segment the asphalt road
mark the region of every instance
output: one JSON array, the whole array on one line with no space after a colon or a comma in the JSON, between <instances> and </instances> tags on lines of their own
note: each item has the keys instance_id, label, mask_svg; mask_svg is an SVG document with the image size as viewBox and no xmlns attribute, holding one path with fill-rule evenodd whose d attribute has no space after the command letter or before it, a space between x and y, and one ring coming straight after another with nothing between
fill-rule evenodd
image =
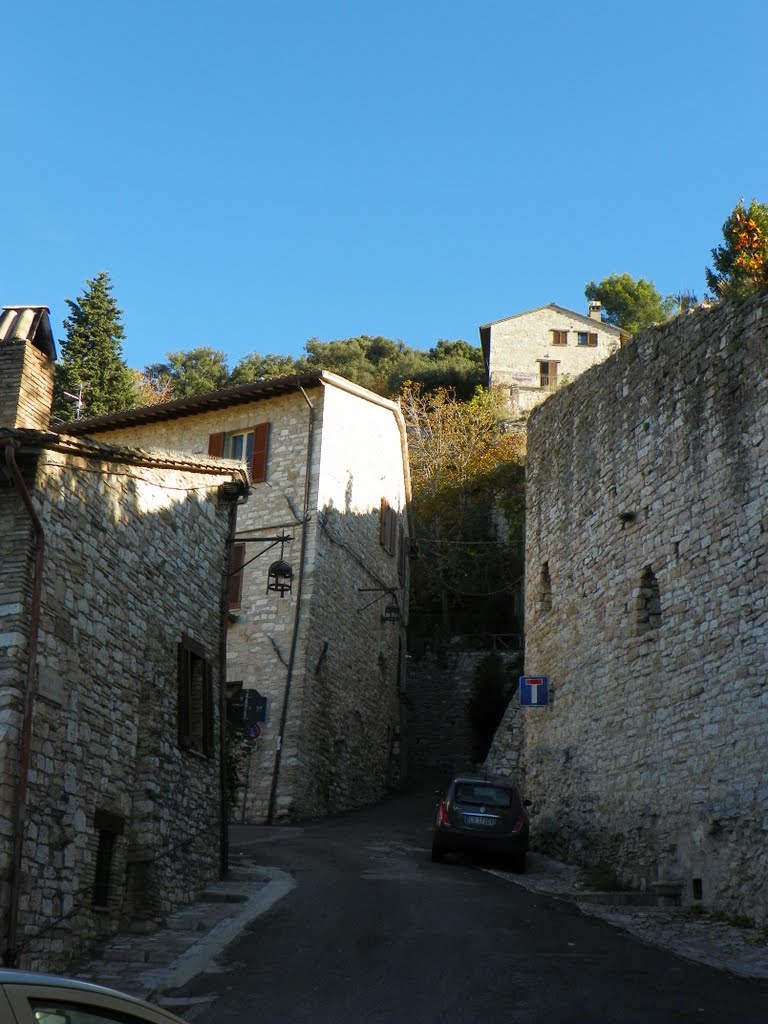
<instances>
[{"instance_id":1,"label":"asphalt road","mask_svg":"<svg viewBox=\"0 0 768 1024\"><path fill-rule=\"evenodd\" d=\"M236 830L231 856L292 872L298 886L231 947L218 970L202 976L183 990L190 995L217 994L217 999L195 1018L203 1024L428 1024L475 1024L637 1022L660 1024L668 1022L767 1022L768 984L689 963L582 913L571 903L535 894L459 859L436 866L429 858L432 794L424 792L391 798L380 806L294 828Z\"/></svg>"}]
</instances>

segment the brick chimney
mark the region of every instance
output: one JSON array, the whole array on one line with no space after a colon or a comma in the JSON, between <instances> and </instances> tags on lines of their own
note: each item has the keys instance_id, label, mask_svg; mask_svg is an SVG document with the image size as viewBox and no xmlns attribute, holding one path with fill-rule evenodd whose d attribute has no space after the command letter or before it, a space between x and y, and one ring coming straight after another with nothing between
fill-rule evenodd
<instances>
[{"instance_id":1,"label":"brick chimney","mask_svg":"<svg viewBox=\"0 0 768 1024\"><path fill-rule=\"evenodd\" d=\"M56 353L50 325L50 310L43 306L5 306L0 314L0 426L48 430L53 397L54 366Z\"/></svg>"},{"instance_id":2,"label":"brick chimney","mask_svg":"<svg viewBox=\"0 0 768 1024\"><path fill-rule=\"evenodd\" d=\"M602 305L600 300L589 300L588 313L589 317L597 321L601 321L601 313Z\"/></svg>"}]
</instances>

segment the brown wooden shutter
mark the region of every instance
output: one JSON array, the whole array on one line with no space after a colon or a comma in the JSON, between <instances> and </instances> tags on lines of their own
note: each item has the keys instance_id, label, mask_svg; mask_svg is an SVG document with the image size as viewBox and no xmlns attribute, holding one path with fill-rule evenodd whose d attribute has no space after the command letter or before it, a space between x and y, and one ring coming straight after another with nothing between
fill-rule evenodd
<instances>
[{"instance_id":1,"label":"brown wooden shutter","mask_svg":"<svg viewBox=\"0 0 768 1024\"><path fill-rule=\"evenodd\" d=\"M224 454L226 434L224 432L209 434L208 452L209 456L218 457L222 457Z\"/></svg>"},{"instance_id":2,"label":"brown wooden shutter","mask_svg":"<svg viewBox=\"0 0 768 1024\"><path fill-rule=\"evenodd\" d=\"M388 510L388 503L386 499L382 497L380 504L380 527L379 542L386 550L386 546L388 535L388 518L387 514Z\"/></svg>"},{"instance_id":3,"label":"brown wooden shutter","mask_svg":"<svg viewBox=\"0 0 768 1024\"><path fill-rule=\"evenodd\" d=\"M246 545L242 542L237 542L232 545L230 552L228 586L228 609L237 609L241 607L243 574L242 569L245 558Z\"/></svg>"},{"instance_id":4,"label":"brown wooden shutter","mask_svg":"<svg viewBox=\"0 0 768 1024\"><path fill-rule=\"evenodd\" d=\"M264 482L267 478L267 465L270 431L270 423L266 422L253 427L254 443L251 470L251 483Z\"/></svg>"}]
</instances>

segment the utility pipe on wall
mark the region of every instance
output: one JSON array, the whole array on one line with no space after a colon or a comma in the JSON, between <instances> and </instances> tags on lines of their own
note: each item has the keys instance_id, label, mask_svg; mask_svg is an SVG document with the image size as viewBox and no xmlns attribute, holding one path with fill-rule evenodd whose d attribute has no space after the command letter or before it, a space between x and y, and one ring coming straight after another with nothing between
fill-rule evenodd
<instances>
[{"instance_id":1,"label":"utility pipe on wall","mask_svg":"<svg viewBox=\"0 0 768 1024\"><path fill-rule=\"evenodd\" d=\"M31 744L34 707L37 690L37 654L43 574L45 541L43 528L15 459L14 443L9 438L0 438L0 449L4 449L6 465L10 476L30 518L35 544L24 703L24 707L19 754L18 789L14 843L14 852L10 885L10 900L7 935L3 958L5 966L15 966L18 955L17 942L22 857L27 805L28 778L31 759Z\"/></svg>"}]
</instances>

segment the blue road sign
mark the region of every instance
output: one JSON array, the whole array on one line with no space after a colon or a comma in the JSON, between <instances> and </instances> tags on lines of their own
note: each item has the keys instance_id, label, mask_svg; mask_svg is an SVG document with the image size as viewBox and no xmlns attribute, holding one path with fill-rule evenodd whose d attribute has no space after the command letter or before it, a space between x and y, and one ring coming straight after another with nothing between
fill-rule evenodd
<instances>
[{"instance_id":1,"label":"blue road sign","mask_svg":"<svg viewBox=\"0 0 768 1024\"><path fill-rule=\"evenodd\" d=\"M519 680L519 697L521 706L547 706L549 702L548 677L521 676Z\"/></svg>"}]
</instances>

